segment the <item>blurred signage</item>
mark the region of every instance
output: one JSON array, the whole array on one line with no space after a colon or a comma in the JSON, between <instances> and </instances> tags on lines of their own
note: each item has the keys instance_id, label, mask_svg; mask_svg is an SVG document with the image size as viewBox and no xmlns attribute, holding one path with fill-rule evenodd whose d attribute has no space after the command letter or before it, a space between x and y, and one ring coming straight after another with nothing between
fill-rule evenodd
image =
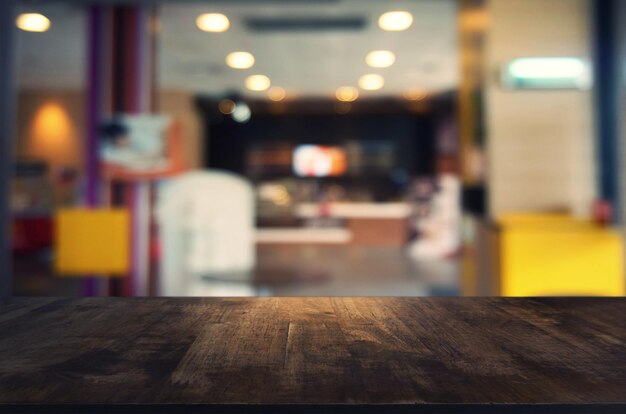
<instances>
[{"instance_id":1,"label":"blurred signage","mask_svg":"<svg viewBox=\"0 0 626 414\"><path fill-rule=\"evenodd\" d=\"M544 57L533 57L531 58L522 58L511 61L502 69L502 83L505 88L512 89L573 89L582 90L589 89L592 84L592 76L590 66L588 62L580 58L562 57L552 57L548 58Z\"/></svg>"},{"instance_id":2,"label":"blurred signage","mask_svg":"<svg viewBox=\"0 0 626 414\"><path fill-rule=\"evenodd\" d=\"M306 177L315 177L338 176L342 175L346 172L347 166L346 154L344 150L338 147L311 145L300 145L295 148L293 156L293 169L296 175Z\"/></svg>"},{"instance_id":3,"label":"blurred signage","mask_svg":"<svg viewBox=\"0 0 626 414\"><path fill-rule=\"evenodd\" d=\"M182 170L182 143L178 129L169 116L148 114L132 115L122 114L102 124L101 137L102 137L100 154L103 165L105 176L112 178L119 178L136 179L167 176Z\"/></svg>"}]
</instances>

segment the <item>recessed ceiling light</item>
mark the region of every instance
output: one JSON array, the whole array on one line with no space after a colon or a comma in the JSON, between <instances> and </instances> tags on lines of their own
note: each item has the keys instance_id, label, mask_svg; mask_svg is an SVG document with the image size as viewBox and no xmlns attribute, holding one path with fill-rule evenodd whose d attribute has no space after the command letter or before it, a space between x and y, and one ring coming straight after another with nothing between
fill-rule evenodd
<instances>
[{"instance_id":1,"label":"recessed ceiling light","mask_svg":"<svg viewBox=\"0 0 626 414\"><path fill-rule=\"evenodd\" d=\"M235 102L229 99L225 99L221 101L220 101L218 105L218 109L222 114L229 115L233 113L235 109Z\"/></svg>"},{"instance_id":2,"label":"recessed ceiling light","mask_svg":"<svg viewBox=\"0 0 626 414\"><path fill-rule=\"evenodd\" d=\"M49 19L45 16L41 14L37 13L23 13L18 16L16 20L16 24L18 28L25 31L34 32L44 32L49 29L51 24Z\"/></svg>"},{"instance_id":3,"label":"recessed ceiling light","mask_svg":"<svg viewBox=\"0 0 626 414\"><path fill-rule=\"evenodd\" d=\"M381 29L387 31L402 31L408 29L412 25L413 21L413 17L411 13L404 11L391 11L382 14L378 20L378 24Z\"/></svg>"},{"instance_id":4,"label":"recessed ceiling light","mask_svg":"<svg viewBox=\"0 0 626 414\"><path fill-rule=\"evenodd\" d=\"M237 122L241 123L245 123L249 121L251 117L251 111L248 105L243 102L238 102L235 106L234 110L232 114L232 118Z\"/></svg>"},{"instance_id":5,"label":"recessed ceiling light","mask_svg":"<svg viewBox=\"0 0 626 414\"><path fill-rule=\"evenodd\" d=\"M358 89L353 87L347 86L343 86L345 87L341 87L336 90L336 97L339 101L346 102L350 102L354 101L358 98L359 94Z\"/></svg>"},{"instance_id":6,"label":"recessed ceiling light","mask_svg":"<svg viewBox=\"0 0 626 414\"><path fill-rule=\"evenodd\" d=\"M381 75L375 74L367 74L360 77L358 81L359 87L365 90L377 90L383 87L384 83L384 79Z\"/></svg>"},{"instance_id":7,"label":"recessed ceiling light","mask_svg":"<svg viewBox=\"0 0 626 414\"><path fill-rule=\"evenodd\" d=\"M277 102L283 100L286 96L286 92L283 88L276 86L272 87L268 90L268 96L270 100Z\"/></svg>"},{"instance_id":8,"label":"recessed ceiling light","mask_svg":"<svg viewBox=\"0 0 626 414\"><path fill-rule=\"evenodd\" d=\"M403 93L404 98L411 101L418 101L424 99L427 95L427 93L420 89L409 89Z\"/></svg>"},{"instance_id":9,"label":"recessed ceiling light","mask_svg":"<svg viewBox=\"0 0 626 414\"><path fill-rule=\"evenodd\" d=\"M233 52L227 55L226 60L227 65L232 68L239 69L247 69L253 66L255 62L255 58L252 54L248 52L239 51L237 52Z\"/></svg>"},{"instance_id":10,"label":"recessed ceiling light","mask_svg":"<svg viewBox=\"0 0 626 414\"><path fill-rule=\"evenodd\" d=\"M271 81L267 76L263 75L252 75L247 77L245 81L245 85L249 90L256 91L263 91L268 89L271 85Z\"/></svg>"},{"instance_id":11,"label":"recessed ceiling light","mask_svg":"<svg viewBox=\"0 0 626 414\"><path fill-rule=\"evenodd\" d=\"M230 25L230 21L224 14L218 13L206 13L198 16L196 20L197 27L201 30L207 32L224 32L229 29Z\"/></svg>"},{"instance_id":12,"label":"recessed ceiling light","mask_svg":"<svg viewBox=\"0 0 626 414\"><path fill-rule=\"evenodd\" d=\"M385 68L391 66L395 61L395 55L393 52L386 50L375 50L377 51L372 51L367 54L365 60L367 64L371 67L380 68Z\"/></svg>"}]
</instances>

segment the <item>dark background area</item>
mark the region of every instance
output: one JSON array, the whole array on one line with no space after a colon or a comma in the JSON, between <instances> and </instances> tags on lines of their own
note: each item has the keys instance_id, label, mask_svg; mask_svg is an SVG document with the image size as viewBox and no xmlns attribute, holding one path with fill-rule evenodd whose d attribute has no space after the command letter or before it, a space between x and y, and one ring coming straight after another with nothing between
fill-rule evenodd
<instances>
[{"instance_id":1,"label":"dark background area","mask_svg":"<svg viewBox=\"0 0 626 414\"><path fill-rule=\"evenodd\" d=\"M432 116L425 114L361 114L255 114L253 110L251 119L246 123L237 123L230 117L201 109L207 132L204 158L206 167L226 170L246 175L246 158L250 149L261 146L295 146L299 144L310 144L340 146L352 141L370 149L378 147L393 149L394 166L386 171L378 171L375 176L389 176L402 174L414 176L431 175L435 170L435 134ZM366 173L360 179L367 179L373 176Z\"/></svg>"}]
</instances>

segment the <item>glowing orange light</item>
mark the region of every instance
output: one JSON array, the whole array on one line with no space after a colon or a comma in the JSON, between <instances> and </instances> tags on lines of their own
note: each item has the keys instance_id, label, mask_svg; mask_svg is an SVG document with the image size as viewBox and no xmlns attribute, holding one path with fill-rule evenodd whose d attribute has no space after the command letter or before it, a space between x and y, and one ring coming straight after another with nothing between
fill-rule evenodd
<instances>
[{"instance_id":1,"label":"glowing orange light","mask_svg":"<svg viewBox=\"0 0 626 414\"><path fill-rule=\"evenodd\" d=\"M75 138L75 130L71 119L66 109L62 105L57 102L47 102L40 107L36 112L32 121L28 145L28 149L31 154L44 158L54 164L66 162L72 158L76 149L75 143L71 141Z\"/></svg>"}]
</instances>

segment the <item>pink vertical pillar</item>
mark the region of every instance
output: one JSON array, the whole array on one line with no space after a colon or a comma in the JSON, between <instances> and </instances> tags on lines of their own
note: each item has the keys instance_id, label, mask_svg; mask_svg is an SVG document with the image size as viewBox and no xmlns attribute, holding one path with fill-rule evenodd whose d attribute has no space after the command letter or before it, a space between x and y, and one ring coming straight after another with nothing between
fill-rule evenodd
<instances>
[{"instance_id":1,"label":"pink vertical pillar","mask_svg":"<svg viewBox=\"0 0 626 414\"><path fill-rule=\"evenodd\" d=\"M98 154L101 122L115 114L136 114L153 112L154 106L154 50L155 36L150 23L154 16L154 8L145 6L92 6L89 11L88 90L88 133L86 145L86 165L85 204L91 208L106 205L108 201L99 199L103 183L100 177L100 164ZM115 281L111 284L116 294L131 295L148 295L150 220L151 211L150 200L150 182L113 182L111 204L128 207L132 217L131 242L132 265L130 273L120 287ZM85 282L85 295L98 295L98 282L92 278Z\"/></svg>"}]
</instances>

